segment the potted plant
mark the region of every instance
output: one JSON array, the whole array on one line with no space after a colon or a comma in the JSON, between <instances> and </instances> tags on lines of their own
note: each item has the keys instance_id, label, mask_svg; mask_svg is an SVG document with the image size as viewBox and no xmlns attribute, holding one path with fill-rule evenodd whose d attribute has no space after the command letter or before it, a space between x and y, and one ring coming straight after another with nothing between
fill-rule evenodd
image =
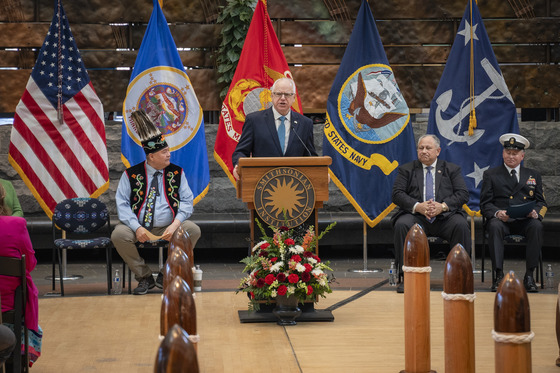
<instances>
[{"instance_id":1,"label":"potted plant","mask_svg":"<svg viewBox=\"0 0 560 373\"><path fill-rule=\"evenodd\" d=\"M272 236L268 236L258 220L257 224L263 235L262 240L253 247L251 255L240 261L245 264L244 272L248 274L242 279L237 292L242 291L248 293L250 297L249 310L258 311L261 302L269 303L273 300L278 304L283 300L292 300L294 305L308 301L317 301L319 297L323 297L332 292L330 285L334 277L326 272L333 270L329 267L329 262L323 262L316 253L317 242L337 223L331 224L317 236L313 225L306 228L297 227L293 229L269 227L273 232Z\"/></svg>"}]
</instances>

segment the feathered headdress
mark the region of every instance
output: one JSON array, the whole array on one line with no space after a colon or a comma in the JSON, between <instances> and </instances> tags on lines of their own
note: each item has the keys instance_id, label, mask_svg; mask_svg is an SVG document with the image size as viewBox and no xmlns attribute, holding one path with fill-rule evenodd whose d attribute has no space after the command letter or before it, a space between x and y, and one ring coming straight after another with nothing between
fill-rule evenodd
<instances>
[{"instance_id":1,"label":"feathered headdress","mask_svg":"<svg viewBox=\"0 0 560 373\"><path fill-rule=\"evenodd\" d=\"M160 131L143 110L138 110L131 113L131 118L136 127L141 143L146 155L156 152L167 147L168 146Z\"/></svg>"}]
</instances>

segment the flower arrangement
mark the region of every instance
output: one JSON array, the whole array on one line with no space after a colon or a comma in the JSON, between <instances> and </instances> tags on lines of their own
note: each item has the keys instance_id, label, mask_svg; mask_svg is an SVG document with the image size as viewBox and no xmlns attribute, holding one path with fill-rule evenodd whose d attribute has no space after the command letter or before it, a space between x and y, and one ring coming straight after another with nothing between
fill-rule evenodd
<instances>
[{"instance_id":1,"label":"flower arrangement","mask_svg":"<svg viewBox=\"0 0 560 373\"><path fill-rule=\"evenodd\" d=\"M334 277L328 275L325 271L332 271L328 262L324 262L314 253L318 242L337 222L331 224L317 237L314 227L310 225L307 229L299 227L293 229L269 227L274 231L272 237L268 236L258 220L257 223L263 235L262 240L253 247L251 255L240 261L246 265L244 271L249 274L242 279L238 291L247 292L250 296L249 310L259 310L259 301L269 301L284 295L289 296L294 295L300 303L305 301L316 300L318 296L325 297L326 293L332 293L330 285Z\"/></svg>"}]
</instances>

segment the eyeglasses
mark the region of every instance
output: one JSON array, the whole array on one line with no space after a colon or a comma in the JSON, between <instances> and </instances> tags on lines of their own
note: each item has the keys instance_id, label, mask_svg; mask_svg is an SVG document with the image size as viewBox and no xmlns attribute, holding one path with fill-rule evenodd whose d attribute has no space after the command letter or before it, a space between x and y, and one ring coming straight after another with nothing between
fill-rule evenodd
<instances>
[{"instance_id":1,"label":"eyeglasses","mask_svg":"<svg viewBox=\"0 0 560 373\"><path fill-rule=\"evenodd\" d=\"M276 92L272 92L272 93L275 97L280 98L283 96L287 97L285 98L290 98L294 96L295 94L296 93L292 93Z\"/></svg>"}]
</instances>

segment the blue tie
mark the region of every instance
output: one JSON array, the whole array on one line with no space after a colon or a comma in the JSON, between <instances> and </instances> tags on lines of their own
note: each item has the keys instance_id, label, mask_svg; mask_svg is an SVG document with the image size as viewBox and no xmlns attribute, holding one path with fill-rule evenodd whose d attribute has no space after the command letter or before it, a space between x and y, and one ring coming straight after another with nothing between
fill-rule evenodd
<instances>
[{"instance_id":1,"label":"blue tie","mask_svg":"<svg viewBox=\"0 0 560 373\"><path fill-rule=\"evenodd\" d=\"M427 168L425 184L426 191L425 192L425 200L427 201L431 199L433 200L434 198L433 185L433 177L431 172L432 166L428 166ZM428 219L430 223L434 221L436 217Z\"/></svg>"},{"instance_id":2,"label":"blue tie","mask_svg":"<svg viewBox=\"0 0 560 373\"><path fill-rule=\"evenodd\" d=\"M284 116L280 116L279 118L281 122L281 123L278 128L278 136L280 144L282 150L282 154L284 154L285 138L285 122L284 124L286 117Z\"/></svg>"}]
</instances>

